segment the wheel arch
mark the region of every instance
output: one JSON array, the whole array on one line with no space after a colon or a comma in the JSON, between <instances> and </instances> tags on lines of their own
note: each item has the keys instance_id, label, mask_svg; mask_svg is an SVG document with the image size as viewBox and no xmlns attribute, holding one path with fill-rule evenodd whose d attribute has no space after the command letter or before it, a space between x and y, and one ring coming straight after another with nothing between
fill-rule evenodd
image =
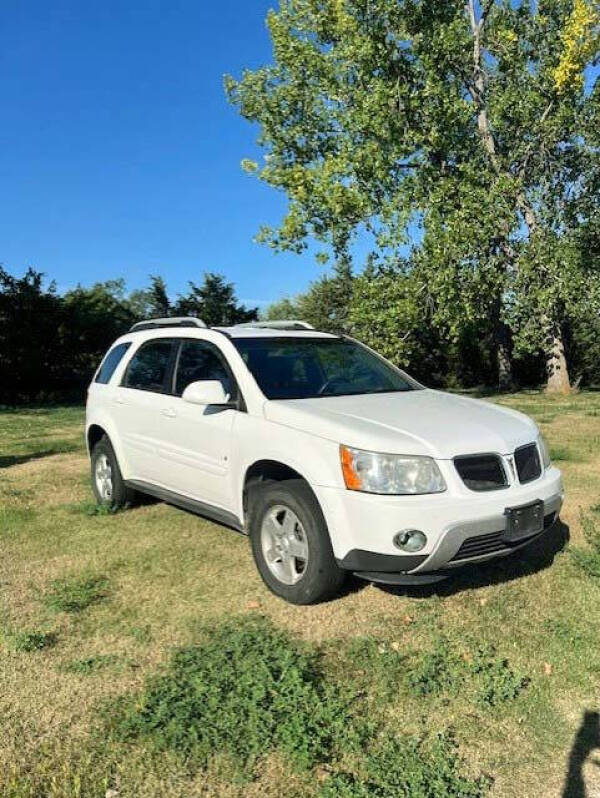
<instances>
[{"instance_id":1,"label":"wheel arch","mask_svg":"<svg viewBox=\"0 0 600 798\"><path fill-rule=\"evenodd\" d=\"M300 480L307 485L322 513L324 513L318 498L314 491L308 478L302 473L288 464L276 459L265 458L253 462L246 468L242 485L242 499L241 503L244 525L246 527L252 504L252 494L255 489L268 482L280 482L288 480Z\"/></svg>"},{"instance_id":2,"label":"wheel arch","mask_svg":"<svg viewBox=\"0 0 600 798\"><path fill-rule=\"evenodd\" d=\"M121 471L125 479L129 478L130 474L126 457L121 445L117 430L112 421L106 414L94 414L94 418L89 418L85 433L87 449L90 456L94 445L104 436L108 438L117 458Z\"/></svg>"},{"instance_id":3,"label":"wheel arch","mask_svg":"<svg viewBox=\"0 0 600 798\"><path fill-rule=\"evenodd\" d=\"M86 432L86 441L89 455L91 453L93 448L104 435L109 437L107 432L100 424L92 423L88 428Z\"/></svg>"}]
</instances>

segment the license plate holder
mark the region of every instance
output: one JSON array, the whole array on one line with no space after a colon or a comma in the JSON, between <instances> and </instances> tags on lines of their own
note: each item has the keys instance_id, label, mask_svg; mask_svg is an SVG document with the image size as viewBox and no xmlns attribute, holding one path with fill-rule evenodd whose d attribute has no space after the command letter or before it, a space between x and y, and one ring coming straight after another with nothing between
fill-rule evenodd
<instances>
[{"instance_id":1,"label":"license plate holder","mask_svg":"<svg viewBox=\"0 0 600 798\"><path fill-rule=\"evenodd\" d=\"M538 534L544 530L544 503L540 499L533 502L519 506L505 509L506 522L505 526L504 541L511 543Z\"/></svg>"}]
</instances>

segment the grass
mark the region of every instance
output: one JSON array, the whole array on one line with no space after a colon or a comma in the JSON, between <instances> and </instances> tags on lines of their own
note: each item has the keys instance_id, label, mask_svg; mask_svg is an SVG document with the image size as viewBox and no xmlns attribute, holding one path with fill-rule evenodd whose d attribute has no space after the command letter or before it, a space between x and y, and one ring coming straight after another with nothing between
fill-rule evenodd
<instances>
[{"instance_id":1,"label":"grass","mask_svg":"<svg viewBox=\"0 0 600 798\"><path fill-rule=\"evenodd\" d=\"M81 409L63 408L0 412L0 527L2 599L0 646L0 795L15 798L39 796L102 798L112 789L122 798L141 795L189 798L200 794L209 798L344 798L482 796L517 798L576 795L577 779L565 790L565 773L580 771L590 796L600 789L600 772L590 757L580 766L581 739L598 739L590 725L598 708L597 685L600 672L600 580L596 575L600 505L600 394L582 392L566 398L527 392L493 400L533 415L560 461L567 493L560 529L512 559L467 571L447 582L424 589L386 589L353 581L337 600L311 608L286 605L265 590L254 568L246 538L158 502L115 514L94 511L89 486L89 467L83 446Z\"/></svg>"},{"instance_id":2,"label":"grass","mask_svg":"<svg viewBox=\"0 0 600 798\"><path fill-rule=\"evenodd\" d=\"M226 754L249 775L261 757L276 749L298 768L306 769L331 760L335 751L358 749L368 726L351 715L352 693L342 691L320 670L315 653L261 619L239 618L202 631L202 643L175 651L165 673L149 679L140 695L127 696L109 709L109 724L117 740L141 740L159 750L171 749L187 761L204 767L217 753Z\"/></svg>"},{"instance_id":3,"label":"grass","mask_svg":"<svg viewBox=\"0 0 600 798\"><path fill-rule=\"evenodd\" d=\"M57 639L55 634L51 632L31 631L21 631L13 634L12 638L15 650L19 652L29 652L40 651L51 647L55 645Z\"/></svg>"},{"instance_id":4,"label":"grass","mask_svg":"<svg viewBox=\"0 0 600 798\"><path fill-rule=\"evenodd\" d=\"M69 576L53 580L42 598L43 603L50 609L59 612L77 613L81 612L90 606L104 600L108 594L108 578L88 573L80 575Z\"/></svg>"}]
</instances>

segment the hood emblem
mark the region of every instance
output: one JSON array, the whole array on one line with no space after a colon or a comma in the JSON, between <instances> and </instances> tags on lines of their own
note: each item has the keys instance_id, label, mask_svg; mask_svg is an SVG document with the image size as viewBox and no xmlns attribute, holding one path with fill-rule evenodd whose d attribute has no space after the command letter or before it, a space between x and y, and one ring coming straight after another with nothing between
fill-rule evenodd
<instances>
[{"instance_id":1,"label":"hood emblem","mask_svg":"<svg viewBox=\"0 0 600 798\"><path fill-rule=\"evenodd\" d=\"M513 481L516 481L516 471L514 457L512 456L507 456L506 459L507 462L509 467L511 476Z\"/></svg>"}]
</instances>

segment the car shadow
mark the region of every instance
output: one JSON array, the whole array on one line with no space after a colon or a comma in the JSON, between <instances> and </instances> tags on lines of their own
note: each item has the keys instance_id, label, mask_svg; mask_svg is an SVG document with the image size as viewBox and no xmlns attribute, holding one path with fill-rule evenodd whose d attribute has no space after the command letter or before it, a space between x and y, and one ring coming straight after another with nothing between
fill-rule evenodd
<instances>
[{"instance_id":1,"label":"car shadow","mask_svg":"<svg viewBox=\"0 0 600 798\"><path fill-rule=\"evenodd\" d=\"M583 767L589 756L595 749L600 748L600 714L596 711L586 710L572 745L561 798L586 798L587 794L583 774ZM597 767L599 762L594 762Z\"/></svg>"},{"instance_id":2,"label":"car shadow","mask_svg":"<svg viewBox=\"0 0 600 798\"><path fill-rule=\"evenodd\" d=\"M59 454L67 453L70 451L63 448L58 448L54 449L51 449L19 455L0 455L0 469L8 468L16 465L20 465L31 461L41 459Z\"/></svg>"},{"instance_id":3,"label":"car shadow","mask_svg":"<svg viewBox=\"0 0 600 798\"><path fill-rule=\"evenodd\" d=\"M509 582L541 571L551 566L556 555L564 549L570 537L569 527L559 519L545 534L514 554L479 564L467 565L459 569L445 580L429 585L416 586L376 585L379 589L392 594L418 598L427 598L433 596L447 597L465 590L477 589L496 584Z\"/></svg>"}]
</instances>

